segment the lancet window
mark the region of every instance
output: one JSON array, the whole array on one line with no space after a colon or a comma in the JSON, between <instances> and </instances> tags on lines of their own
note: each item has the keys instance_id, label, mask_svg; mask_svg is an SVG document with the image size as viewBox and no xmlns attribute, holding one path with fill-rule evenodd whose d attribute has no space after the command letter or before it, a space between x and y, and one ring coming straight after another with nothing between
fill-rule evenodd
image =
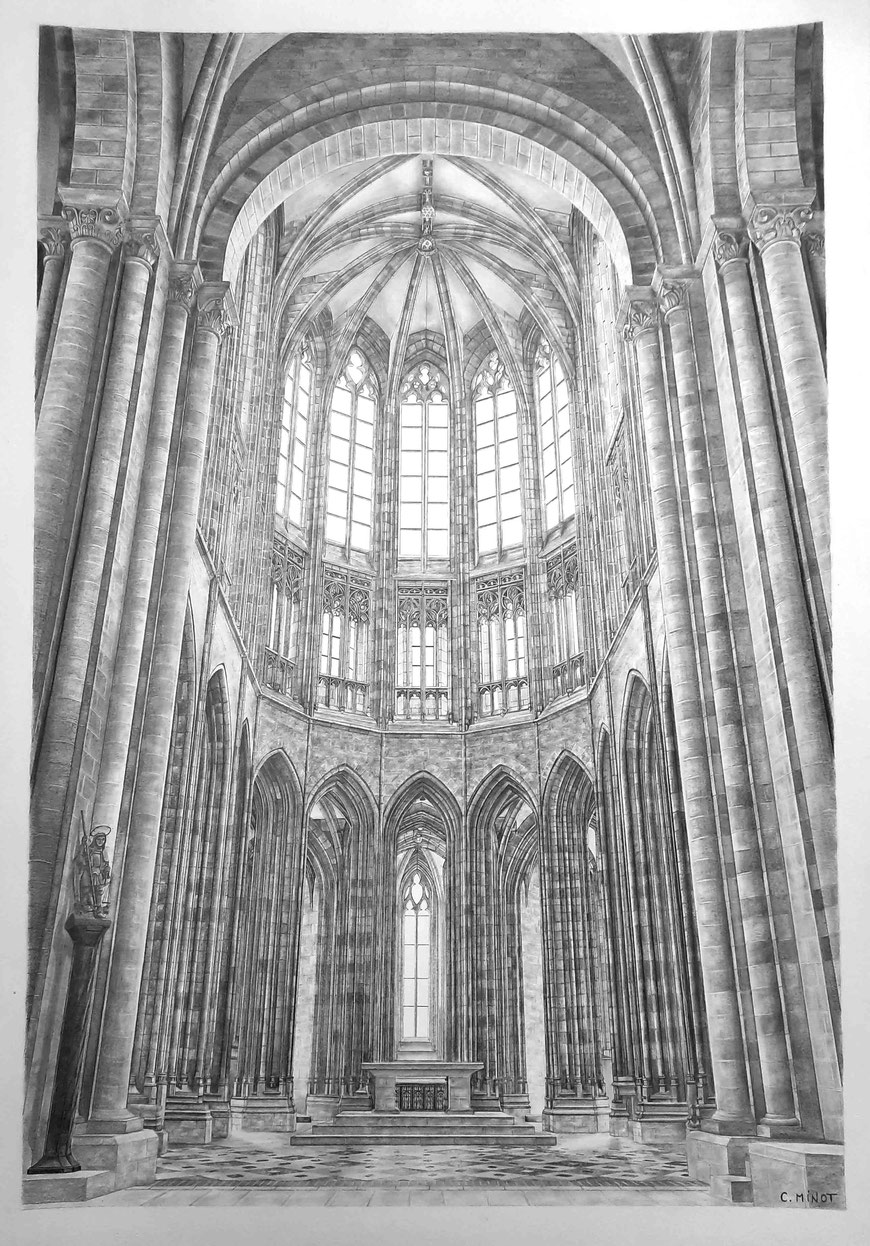
<instances>
[{"instance_id":1,"label":"lancet window","mask_svg":"<svg viewBox=\"0 0 870 1246\"><path fill-rule=\"evenodd\" d=\"M359 350L350 351L347 363L334 388L331 400L327 497L326 538L343 547L366 552L371 550L374 429L377 400L375 380L369 363Z\"/></svg>"},{"instance_id":2,"label":"lancet window","mask_svg":"<svg viewBox=\"0 0 870 1246\"><path fill-rule=\"evenodd\" d=\"M409 374L402 387L400 417L399 557L418 560L449 558L449 424L450 412L445 382L438 369L424 361Z\"/></svg>"},{"instance_id":3,"label":"lancet window","mask_svg":"<svg viewBox=\"0 0 870 1246\"><path fill-rule=\"evenodd\" d=\"M519 454L519 436L516 394L498 354L494 351L477 374L473 389L476 459L477 528L478 554L487 554L521 546L523 539Z\"/></svg>"},{"instance_id":4,"label":"lancet window","mask_svg":"<svg viewBox=\"0 0 870 1246\"><path fill-rule=\"evenodd\" d=\"M404 889L402 899L403 948L403 984L402 1037L406 1040L430 1038L430 964L432 897L428 881L420 871L415 869Z\"/></svg>"},{"instance_id":5,"label":"lancet window","mask_svg":"<svg viewBox=\"0 0 870 1246\"><path fill-rule=\"evenodd\" d=\"M396 718L404 719L442 720L447 717L449 705L448 674L448 591L446 586L411 585L398 588L397 621Z\"/></svg>"},{"instance_id":6,"label":"lancet window","mask_svg":"<svg viewBox=\"0 0 870 1246\"><path fill-rule=\"evenodd\" d=\"M541 338L535 361L536 390L537 394L542 465L543 496L546 531L552 531L575 512L575 484L571 438L570 399L568 383L561 364L546 339Z\"/></svg>"},{"instance_id":7,"label":"lancet window","mask_svg":"<svg viewBox=\"0 0 870 1246\"><path fill-rule=\"evenodd\" d=\"M298 526L302 525L302 513L306 472L313 369L310 349L306 343L291 361L286 378L279 443L276 504L276 515Z\"/></svg>"},{"instance_id":8,"label":"lancet window","mask_svg":"<svg viewBox=\"0 0 870 1246\"><path fill-rule=\"evenodd\" d=\"M270 609L264 678L267 686L287 695L291 694L293 673L296 663L296 650L304 569L304 555L294 549L284 540L276 539L273 545L270 567Z\"/></svg>"},{"instance_id":9,"label":"lancet window","mask_svg":"<svg viewBox=\"0 0 870 1246\"><path fill-rule=\"evenodd\" d=\"M478 649L479 653L478 714L483 717L526 709L529 705L529 691L526 654L526 611L523 570L519 570L477 580Z\"/></svg>"},{"instance_id":10,"label":"lancet window","mask_svg":"<svg viewBox=\"0 0 870 1246\"><path fill-rule=\"evenodd\" d=\"M546 562L547 594L549 599L553 663L552 667L553 693L555 697L565 695L583 686L585 681L584 656L578 618L578 595L579 571L576 545L572 543L563 547Z\"/></svg>"},{"instance_id":11,"label":"lancet window","mask_svg":"<svg viewBox=\"0 0 870 1246\"><path fill-rule=\"evenodd\" d=\"M370 606L370 587L335 568L328 568L324 574L320 669L318 683L318 703L327 708L365 713L368 707L368 657Z\"/></svg>"}]
</instances>

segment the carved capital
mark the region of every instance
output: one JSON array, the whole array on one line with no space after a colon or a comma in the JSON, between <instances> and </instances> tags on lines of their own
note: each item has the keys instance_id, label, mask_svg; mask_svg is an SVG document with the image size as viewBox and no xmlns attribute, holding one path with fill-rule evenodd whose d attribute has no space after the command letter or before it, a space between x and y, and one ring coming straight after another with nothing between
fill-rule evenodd
<instances>
[{"instance_id":1,"label":"carved capital","mask_svg":"<svg viewBox=\"0 0 870 1246\"><path fill-rule=\"evenodd\" d=\"M160 248L156 233L152 230L145 230L131 227L127 230L124 242L124 255L127 262L142 262L150 271L158 260Z\"/></svg>"},{"instance_id":2,"label":"carved capital","mask_svg":"<svg viewBox=\"0 0 870 1246\"><path fill-rule=\"evenodd\" d=\"M666 321L674 313L685 308L687 304L686 289L686 283L682 281L663 281L659 290L659 304L663 315Z\"/></svg>"},{"instance_id":3,"label":"carved capital","mask_svg":"<svg viewBox=\"0 0 870 1246\"><path fill-rule=\"evenodd\" d=\"M790 242L799 245L802 234L813 215L812 210L805 207L787 208L768 205L759 205L754 208L749 223L749 234L752 241L762 254L769 246L779 242Z\"/></svg>"},{"instance_id":4,"label":"carved capital","mask_svg":"<svg viewBox=\"0 0 870 1246\"><path fill-rule=\"evenodd\" d=\"M651 300L631 300L627 305L627 310L623 327L623 336L626 341L636 341L639 336L645 332L657 330L659 313L657 304Z\"/></svg>"},{"instance_id":5,"label":"carved capital","mask_svg":"<svg viewBox=\"0 0 870 1246\"><path fill-rule=\"evenodd\" d=\"M69 237L66 229L52 226L42 230L39 236L39 243L43 250L45 259L64 258L69 245Z\"/></svg>"},{"instance_id":6,"label":"carved capital","mask_svg":"<svg viewBox=\"0 0 870 1246\"><path fill-rule=\"evenodd\" d=\"M824 233L817 230L805 232L803 240L807 251L810 256L825 257L825 237Z\"/></svg>"},{"instance_id":7,"label":"carved capital","mask_svg":"<svg viewBox=\"0 0 870 1246\"><path fill-rule=\"evenodd\" d=\"M236 317L229 285L221 282L203 285L198 292L196 318L197 328L214 333L219 340L236 324Z\"/></svg>"},{"instance_id":8,"label":"carved capital","mask_svg":"<svg viewBox=\"0 0 870 1246\"><path fill-rule=\"evenodd\" d=\"M714 237L712 249L715 262L718 268L722 269L726 264L734 262L748 262L749 250L749 240L745 230L733 228L717 229Z\"/></svg>"},{"instance_id":9,"label":"carved capital","mask_svg":"<svg viewBox=\"0 0 870 1246\"><path fill-rule=\"evenodd\" d=\"M68 205L63 207L62 214L69 226L72 247L82 240L95 240L114 250L121 244L123 233L121 215L116 209L108 207L101 208L85 206L81 207Z\"/></svg>"},{"instance_id":10,"label":"carved capital","mask_svg":"<svg viewBox=\"0 0 870 1246\"><path fill-rule=\"evenodd\" d=\"M184 271L174 272L170 275L167 294L169 302L180 304L189 313L194 302L198 286L192 271Z\"/></svg>"}]
</instances>

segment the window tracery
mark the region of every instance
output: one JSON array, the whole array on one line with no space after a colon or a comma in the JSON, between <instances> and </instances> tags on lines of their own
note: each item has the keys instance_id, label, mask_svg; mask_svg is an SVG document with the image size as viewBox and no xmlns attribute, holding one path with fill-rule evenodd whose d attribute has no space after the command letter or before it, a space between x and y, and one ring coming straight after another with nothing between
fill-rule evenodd
<instances>
[{"instance_id":1,"label":"window tracery","mask_svg":"<svg viewBox=\"0 0 870 1246\"><path fill-rule=\"evenodd\" d=\"M447 716L449 708L448 651L448 625L449 607L447 586L415 585L398 588L397 626L396 717L400 719L444 720Z\"/></svg>"},{"instance_id":2,"label":"window tracery","mask_svg":"<svg viewBox=\"0 0 870 1246\"><path fill-rule=\"evenodd\" d=\"M296 649L305 562L304 555L290 546L286 541L276 538L273 545L270 563L270 610L264 674L265 685L287 695L291 694L293 675L296 664Z\"/></svg>"},{"instance_id":3,"label":"window tracery","mask_svg":"<svg viewBox=\"0 0 870 1246\"><path fill-rule=\"evenodd\" d=\"M585 663L578 621L579 562L576 545L572 543L564 546L546 561L547 594L550 605L553 661L552 672L554 697L564 696L585 684Z\"/></svg>"},{"instance_id":4,"label":"window tracery","mask_svg":"<svg viewBox=\"0 0 870 1246\"><path fill-rule=\"evenodd\" d=\"M335 568L326 568L324 572L320 672L318 682L318 704L327 708L366 713L368 708L368 649L370 614L370 589L368 584Z\"/></svg>"},{"instance_id":5,"label":"window tracery","mask_svg":"<svg viewBox=\"0 0 870 1246\"><path fill-rule=\"evenodd\" d=\"M479 651L478 710L480 718L526 709L530 706L526 656L526 608L523 569L478 580L476 589Z\"/></svg>"}]
</instances>

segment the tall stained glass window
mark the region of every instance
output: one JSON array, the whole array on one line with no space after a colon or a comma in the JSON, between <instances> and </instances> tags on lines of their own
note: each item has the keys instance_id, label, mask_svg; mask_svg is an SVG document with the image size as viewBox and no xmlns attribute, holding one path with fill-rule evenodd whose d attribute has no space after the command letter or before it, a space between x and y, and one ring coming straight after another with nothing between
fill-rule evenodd
<instances>
[{"instance_id":1,"label":"tall stained glass window","mask_svg":"<svg viewBox=\"0 0 870 1246\"><path fill-rule=\"evenodd\" d=\"M439 371L428 363L422 363L409 374L402 387L400 417L399 557L416 560L445 559L449 557L449 408L446 386Z\"/></svg>"},{"instance_id":2,"label":"tall stained glass window","mask_svg":"<svg viewBox=\"0 0 870 1246\"><path fill-rule=\"evenodd\" d=\"M571 437L570 404L568 385L561 363L546 340L542 338L537 353L535 367L543 479L543 497L545 513L545 528L549 533L575 512L575 485Z\"/></svg>"},{"instance_id":3,"label":"tall stained glass window","mask_svg":"<svg viewBox=\"0 0 870 1246\"><path fill-rule=\"evenodd\" d=\"M310 351L306 344L293 358L286 378L279 445L276 500L276 514L297 526L301 525L307 461L309 424L313 373Z\"/></svg>"},{"instance_id":4,"label":"tall stained glass window","mask_svg":"<svg viewBox=\"0 0 870 1246\"><path fill-rule=\"evenodd\" d=\"M498 355L494 351L477 374L473 391L476 457L477 527L478 553L486 554L521 545L523 540L519 456L519 436L516 395Z\"/></svg>"},{"instance_id":5,"label":"tall stained glass window","mask_svg":"<svg viewBox=\"0 0 870 1246\"><path fill-rule=\"evenodd\" d=\"M377 398L374 378L367 360L357 349L350 352L347 363L333 390L330 411L329 461L328 465L326 533L327 539L341 546L365 552L371 550L372 518L374 430Z\"/></svg>"},{"instance_id":6,"label":"tall stained glass window","mask_svg":"<svg viewBox=\"0 0 870 1246\"><path fill-rule=\"evenodd\" d=\"M430 887L421 872L415 870L405 888L403 896L403 992L402 1037L406 1039L427 1039L430 1035L430 948L431 896Z\"/></svg>"}]
</instances>

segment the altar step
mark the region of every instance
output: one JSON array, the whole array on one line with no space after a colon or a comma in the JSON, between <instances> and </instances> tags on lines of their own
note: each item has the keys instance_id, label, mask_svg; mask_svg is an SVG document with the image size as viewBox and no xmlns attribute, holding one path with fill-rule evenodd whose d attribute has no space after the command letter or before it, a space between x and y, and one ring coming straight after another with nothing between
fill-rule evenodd
<instances>
[{"instance_id":1,"label":"altar step","mask_svg":"<svg viewBox=\"0 0 870 1246\"><path fill-rule=\"evenodd\" d=\"M436 1145L459 1146L520 1146L545 1147L555 1145L556 1135L537 1131L532 1123L519 1124L508 1113L494 1112L446 1113L442 1112L391 1112L339 1112L331 1123L314 1122L310 1135L293 1137L293 1143L300 1145Z\"/></svg>"}]
</instances>

